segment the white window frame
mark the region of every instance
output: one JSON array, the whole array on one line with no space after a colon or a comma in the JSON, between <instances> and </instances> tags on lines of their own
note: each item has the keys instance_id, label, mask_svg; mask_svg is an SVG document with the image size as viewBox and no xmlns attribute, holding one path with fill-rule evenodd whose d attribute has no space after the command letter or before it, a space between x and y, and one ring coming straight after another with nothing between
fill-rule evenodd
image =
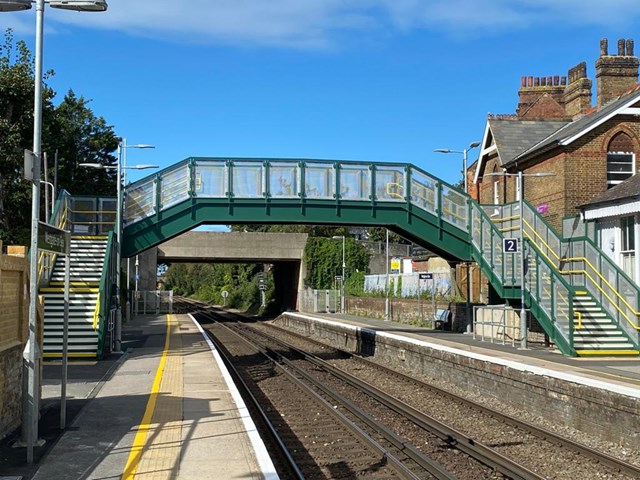
<instances>
[{"instance_id":1,"label":"white window frame","mask_svg":"<svg viewBox=\"0 0 640 480\"><path fill-rule=\"evenodd\" d=\"M616 185L621 183L632 176L636 174L636 158L635 153L631 152L617 152L608 151L607 154L606 164L607 182L607 189L611 188ZM630 155L632 159L631 166L631 170L628 177L623 180L609 180L609 155ZM623 172L614 172L617 173L625 173Z\"/></svg>"}]
</instances>

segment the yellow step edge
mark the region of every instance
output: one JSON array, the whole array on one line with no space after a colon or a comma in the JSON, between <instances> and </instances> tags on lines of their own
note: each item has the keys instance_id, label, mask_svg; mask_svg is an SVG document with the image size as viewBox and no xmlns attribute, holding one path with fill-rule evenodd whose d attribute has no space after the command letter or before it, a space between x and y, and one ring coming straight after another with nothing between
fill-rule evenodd
<instances>
[{"instance_id":1,"label":"yellow step edge","mask_svg":"<svg viewBox=\"0 0 640 480\"><path fill-rule=\"evenodd\" d=\"M94 353L73 353L69 352L67 357L74 358L90 358L95 359L98 355ZM62 353L44 353L42 358L62 358Z\"/></svg>"},{"instance_id":2,"label":"yellow step edge","mask_svg":"<svg viewBox=\"0 0 640 480\"><path fill-rule=\"evenodd\" d=\"M72 235L71 238L73 241L74 239L81 240L107 240L109 236L105 235L97 235L93 236L85 235Z\"/></svg>"},{"instance_id":3,"label":"yellow step edge","mask_svg":"<svg viewBox=\"0 0 640 480\"><path fill-rule=\"evenodd\" d=\"M586 291L576 291L575 294L578 295L586 295L589 293Z\"/></svg>"},{"instance_id":4,"label":"yellow step edge","mask_svg":"<svg viewBox=\"0 0 640 480\"><path fill-rule=\"evenodd\" d=\"M640 351L636 350L576 350L576 354L580 356L596 355L619 356L627 356L636 355L634 356L640 355Z\"/></svg>"},{"instance_id":5,"label":"yellow step edge","mask_svg":"<svg viewBox=\"0 0 640 480\"><path fill-rule=\"evenodd\" d=\"M99 286L99 282L85 282L79 281L81 282L70 282L70 286L73 287L83 287L98 288ZM49 283L50 288L51 287L62 287L64 286L64 282L57 281L53 281Z\"/></svg>"}]
</instances>

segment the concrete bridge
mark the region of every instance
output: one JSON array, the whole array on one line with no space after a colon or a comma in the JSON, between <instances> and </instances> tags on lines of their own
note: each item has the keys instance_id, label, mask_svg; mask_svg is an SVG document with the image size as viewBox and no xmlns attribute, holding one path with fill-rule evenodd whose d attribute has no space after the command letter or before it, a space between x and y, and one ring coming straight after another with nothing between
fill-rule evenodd
<instances>
[{"instance_id":1,"label":"concrete bridge","mask_svg":"<svg viewBox=\"0 0 640 480\"><path fill-rule=\"evenodd\" d=\"M173 238L138 255L139 290L155 290L157 265L165 263L267 263L276 265L274 277L277 292L281 292L284 304L292 308L296 306L297 292L302 289L306 271L303 260L305 246L308 238L308 234L280 233L233 232L219 232L191 231ZM130 268L132 275L136 272Z\"/></svg>"}]
</instances>

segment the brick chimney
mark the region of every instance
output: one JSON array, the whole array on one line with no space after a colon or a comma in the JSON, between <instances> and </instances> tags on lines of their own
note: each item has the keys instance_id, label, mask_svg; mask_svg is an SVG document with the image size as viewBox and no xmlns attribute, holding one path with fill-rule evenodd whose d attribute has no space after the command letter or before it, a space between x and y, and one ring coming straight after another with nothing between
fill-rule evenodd
<instances>
[{"instance_id":1,"label":"brick chimney","mask_svg":"<svg viewBox=\"0 0 640 480\"><path fill-rule=\"evenodd\" d=\"M633 54L634 43L632 39L626 40L622 39L618 40L618 51L617 55L608 55L608 39L602 39L600 43L600 56L595 64L596 68L597 92L597 106L600 107L616 97L618 97L637 84L638 75L639 59Z\"/></svg>"},{"instance_id":2,"label":"brick chimney","mask_svg":"<svg viewBox=\"0 0 640 480\"><path fill-rule=\"evenodd\" d=\"M564 110L564 92L566 84L566 77L561 77L557 76L542 77L522 76L521 81L521 87L519 91L519 101L516 113L518 118L527 119L553 119L566 117Z\"/></svg>"},{"instance_id":3,"label":"brick chimney","mask_svg":"<svg viewBox=\"0 0 640 480\"><path fill-rule=\"evenodd\" d=\"M592 92L592 81L587 77L586 68L586 61L581 63L570 69L568 73L568 84L564 93L564 102L567 115L575 120L578 116L585 114L591 108Z\"/></svg>"}]
</instances>

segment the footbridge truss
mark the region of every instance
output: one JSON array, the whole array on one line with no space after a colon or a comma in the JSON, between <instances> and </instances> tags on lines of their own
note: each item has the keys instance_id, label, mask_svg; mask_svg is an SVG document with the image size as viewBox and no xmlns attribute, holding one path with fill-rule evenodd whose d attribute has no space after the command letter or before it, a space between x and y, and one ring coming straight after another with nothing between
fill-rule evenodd
<instances>
[{"instance_id":1,"label":"footbridge truss","mask_svg":"<svg viewBox=\"0 0 640 480\"><path fill-rule=\"evenodd\" d=\"M583 353L574 343L582 324L575 299L586 291L628 343L626 347L595 347L600 352L618 350L637 354L640 292L636 284L617 268L589 239L567 240L560 238L526 201L524 211L519 213L517 204L482 206L449 184L410 164L298 159L190 158L126 187L122 255L128 258L202 224L313 224L383 226L449 260L476 261L499 296L506 300L520 298L522 267L524 271L526 304L561 351L569 356ZM522 255L503 252L503 239L521 238Z\"/></svg>"}]
</instances>

